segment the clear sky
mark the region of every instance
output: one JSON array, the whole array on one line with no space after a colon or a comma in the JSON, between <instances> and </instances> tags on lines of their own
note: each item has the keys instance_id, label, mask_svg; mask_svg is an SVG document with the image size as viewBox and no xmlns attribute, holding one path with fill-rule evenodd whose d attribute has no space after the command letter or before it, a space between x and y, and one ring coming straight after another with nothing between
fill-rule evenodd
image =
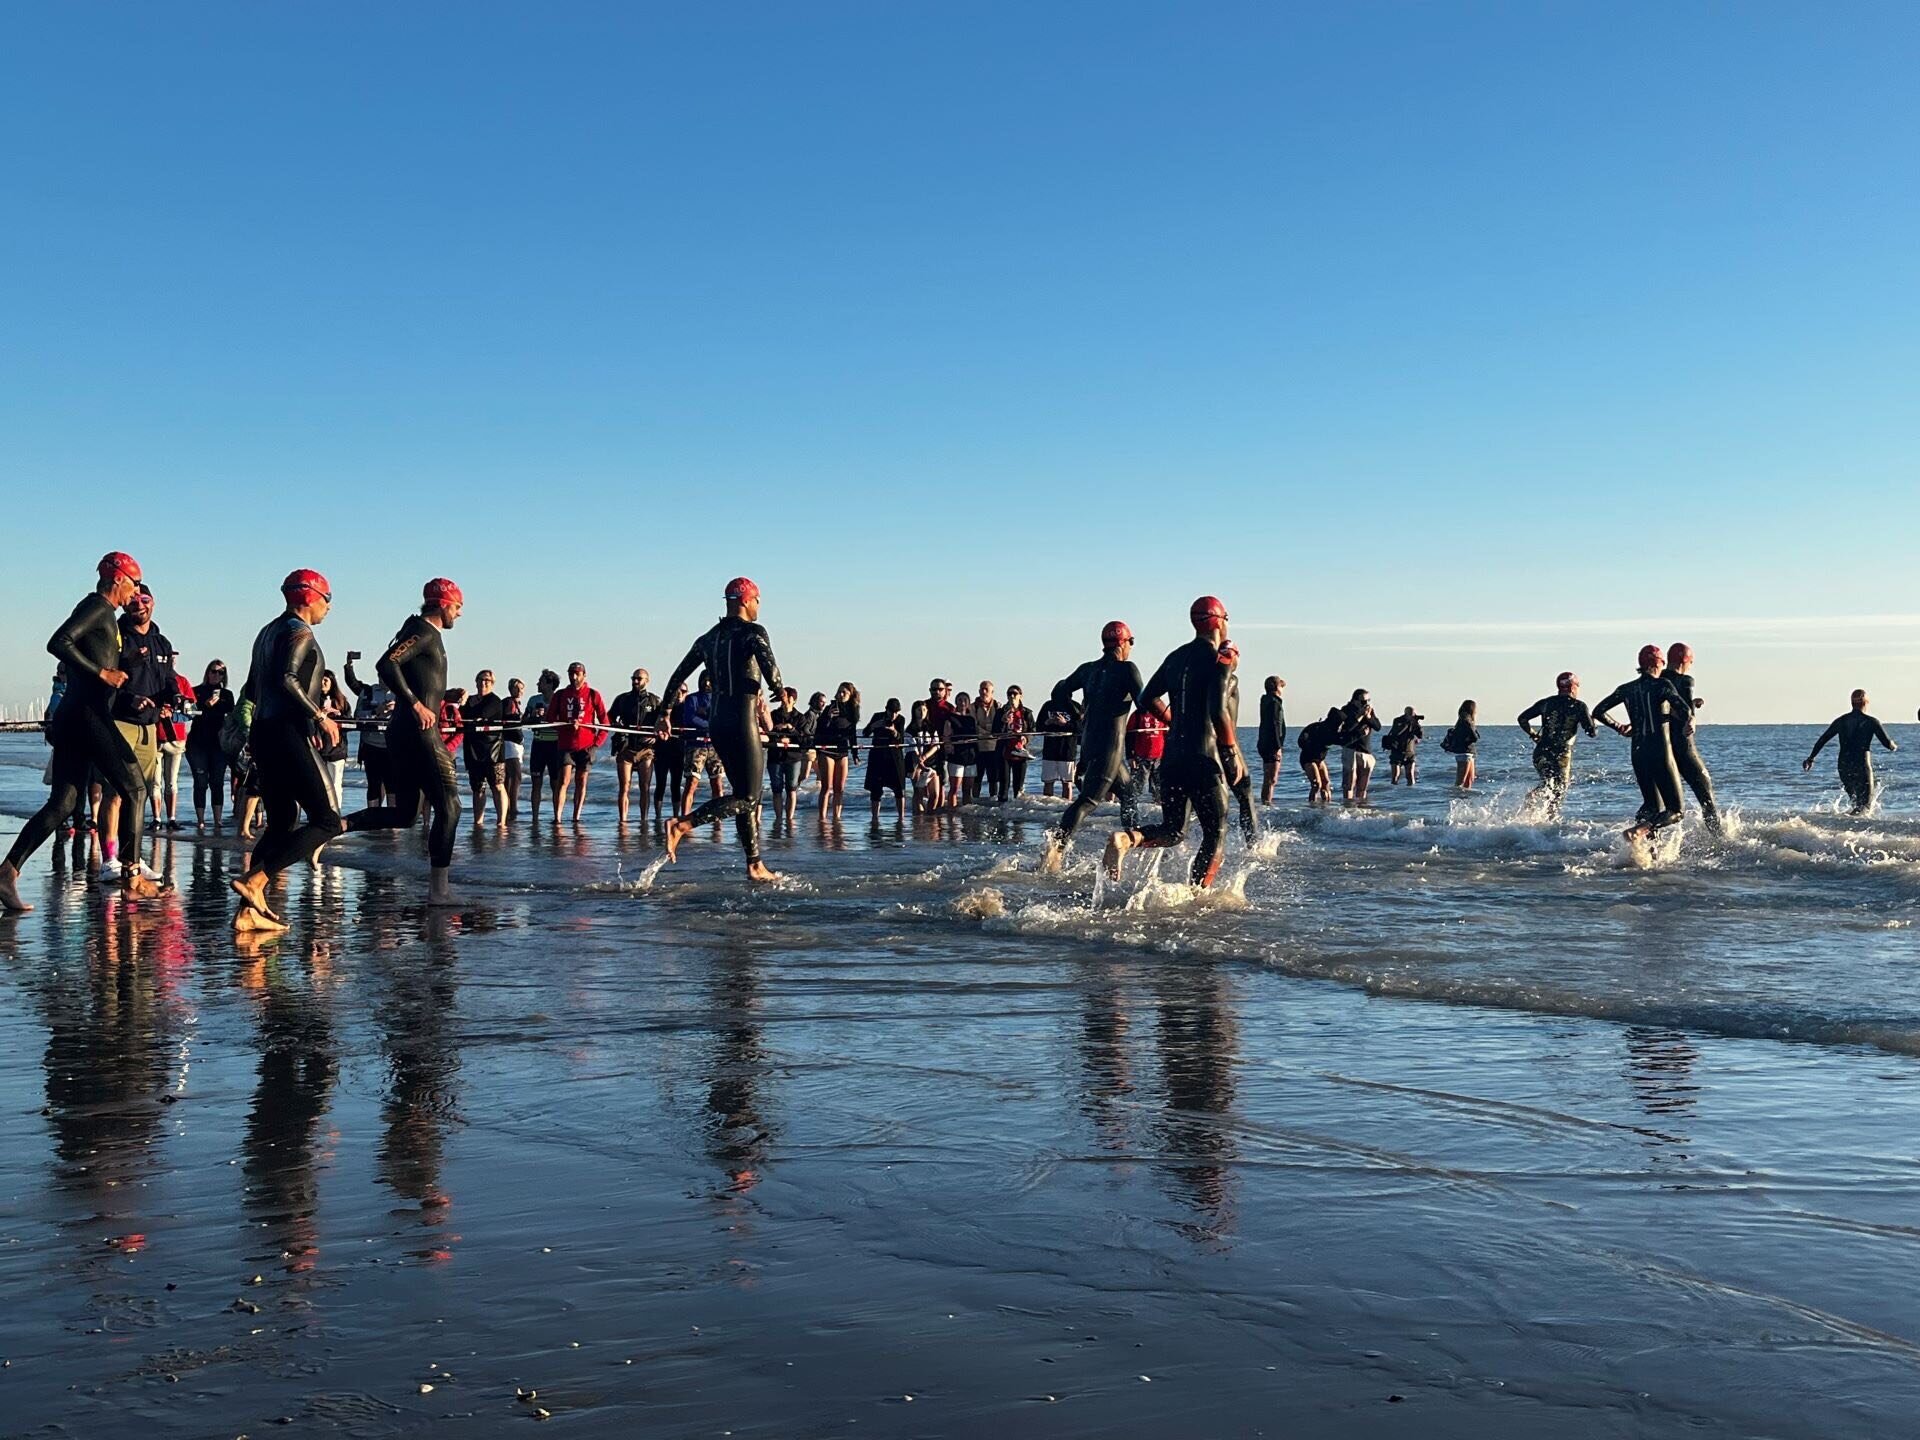
<instances>
[{"instance_id":1,"label":"clear sky","mask_svg":"<svg viewBox=\"0 0 1920 1440\"><path fill-rule=\"evenodd\" d=\"M1890 719L1920 703L1913 545L1920 518L1920 5L1897 3L1055 3L427 4L12 5L0 21L0 535L0 702L39 696L51 667L41 648L109 546L135 552L159 594L159 621L195 669L214 651L237 662L292 565L324 569L339 601L321 636L331 656L382 644L435 573L463 583L469 610L450 647L455 669L527 674L583 657L610 692L636 662L664 675L738 572L760 580L777 653L803 691L851 677L869 700L922 693L929 673L1042 688L1095 650L1101 621L1128 618L1148 663L1179 640L1195 593L1225 596L1252 675L1286 674L1297 716L1368 684L1384 706L1519 708L1571 664L1602 694L1646 639L1691 641L1714 719L1828 719L1863 682Z\"/></svg>"}]
</instances>

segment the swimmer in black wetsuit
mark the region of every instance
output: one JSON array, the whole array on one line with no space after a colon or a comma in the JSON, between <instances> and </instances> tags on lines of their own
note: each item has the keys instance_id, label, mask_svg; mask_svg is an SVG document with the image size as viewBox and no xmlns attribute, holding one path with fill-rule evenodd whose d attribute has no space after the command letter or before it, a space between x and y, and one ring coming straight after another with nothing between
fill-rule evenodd
<instances>
[{"instance_id":1,"label":"swimmer in black wetsuit","mask_svg":"<svg viewBox=\"0 0 1920 1440\"><path fill-rule=\"evenodd\" d=\"M1666 677L1685 702L1686 710L1669 716L1670 737L1677 771L1682 780L1692 791L1700 807L1702 820L1711 831L1718 832L1720 824L1711 778L1695 743L1695 714L1705 703L1694 694L1694 680L1690 673L1694 657L1689 645L1676 642L1668 648Z\"/></svg>"},{"instance_id":2,"label":"swimmer in black wetsuit","mask_svg":"<svg viewBox=\"0 0 1920 1440\"><path fill-rule=\"evenodd\" d=\"M1135 847L1157 848L1175 845L1183 837L1191 808L1201 823L1202 841L1190 871L1194 885L1211 886L1220 867L1230 785L1237 784L1247 771L1231 724L1227 703L1228 667L1220 661L1219 648L1226 640L1228 617L1224 603L1213 596L1202 596L1189 610L1196 638L1168 655L1140 695L1141 708L1155 709L1170 724L1162 770L1163 817L1160 824L1143 830L1129 829L1118 832L1109 841L1105 861L1109 874L1117 880L1125 855Z\"/></svg>"},{"instance_id":3,"label":"swimmer in black wetsuit","mask_svg":"<svg viewBox=\"0 0 1920 1440\"><path fill-rule=\"evenodd\" d=\"M1283 752L1287 734L1283 692L1286 682L1280 676L1268 676L1265 681L1260 704L1257 752L1262 760L1261 805L1272 805L1278 776L1283 764Z\"/></svg>"},{"instance_id":4,"label":"swimmer in black wetsuit","mask_svg":"<svg viewBox=\"0 0 1920 1440\"><path fill-rule=\"evenodd\" d=\"M670 694L697 669L703 668L714 684L709 734L728 781L729 793L724 799L712 798L685 817L667 820L663 839L669 860L677 859L677 844L701 824L733 816L751 880L762 883L779 879L761 860L759 849L759 802L766 760L757 715L763 684L770 695L780 696L783 685L766 630L757 623L761 592L752 580L739 576L726 586L727 615L696 641L664 688Z\"/></svg>"},{"instance_id":5,"label":"swimmer in black wetsuit","mask_svg":"<svg viewBox=\"0 0 1920 1440\"><path fill-rule=\"evenodd\" d=\"M47 651L62 663L68 683L64 697L47 724L46 739L52 747L50 795L45 805L26 822L0 867L0 910L22 912L32 909L17 893L20 867L84 801L92 770L120 798L129 833L127 855L140 858L148 789L130 747L109 716L113 694L128 678L118 667L122 640L115 613L137 593L142 571L130 555L113 551L98 562L98 588L84 599L48 642ZM132 898L152 898L164 888L142 874L139 864L128 864L122 869L121 890Z\"/></svg>"},{"instance_id":6,"label":"swimmer in black wetsuit","mask_svg":"<svg viewBox=\"0 0 1920 1440\"><path fill-rule=\"evenodd\" d=\"M1853 804L1852 813L1857 815L1869 812L1874 798L1874 781L1871 753L1871 745L1876 739L1889 752L1898 750L1878 720L1865 712L1870 697L1864 689L1857 689L1851 693L1851 711L1833 721L1821 735L1803 763L1803 771L1810 771L1817 756L1830 739L1838 739L1838 771L1844 787Z\"/></svg>"},{"instance_id":7,"label":"swimmer in black wetsuit","mask_svg":"<svg viewBox=\"0 0 1920 1440\"><path fill-rule=\"evenodd\" d=\"M1542 783L1529 792L1528 803L1540 806L1550 818L1558 815L1571 781L1572 752L1581 729L1591 738L1598 733L1587 705L1578 699L1581 678L1570 670L1556 677L1556 694L1539 700L1518 716L1516 722L1534 745L1533 763ZM1539 731L1534 730L1530 722L1539 720Z\"/></svg>"},{"instance_id":8,"label":"swimmer in black wetsuit","mask_svg":"<svg viewBox=\"0 0 1920 1440\"><path fill-rule=\"evenodd\" d=\"M1666 663L1658 645L1646 645L1638 654L1639 675L1616 689L1591 712L1591 719L1631 739L1631 763L1643 797L1634 828L1647 832L1676 824L1682 819L1679 777L1674 765L1670 739L1670 716L1686 710L1686 701L1662 675ZM1623 725L1606 719L1609 711L1624 704L1630 723Z\"/></svg>"},{"instance_id":9,"label":"swimmer in black wetsuit","mask_svg":"<svg viewBox=\"0 0 1920 1440\"><path fill-rule=\"evenodd\" d=\"M1068 806L1057 829L1049 835L1041 864L1042 873L1057 872L1072 836L1085 816L1111 796L1120 802L1123 826L1132 830L1137 824L1135 789L1126 760L1125 726L1142 690L1141 674L1130 658L1134 636L1124 621L1109 621L1101 631L1102 657L1086 662L1052 688L1049 707L1057 711L1072 705L1074 692L1084 693L1075 797Z\"/></svg>"},{"instance_id":10,"label":"swimmer in black wetsuit","mask_svg":"<svg viewBox=\"0 0 1920 1440\"><path fill-rule=\"evenodd\" d=\"M451 579L437 578L424 585L421 611L406 620L377 664L379 678L397 701L388 727L389 805L365 810L348 819L350 829L406 829L415 824L423 798L431 811L429 907L448 907L461 903L450 890L450 865L462 807L452 756L439 731L441 706L446 694L447 660L441 632L453 628L464 608L462 591Z\"/></svg>"},{"instance_id":11,"label":"swimmer in black wetsuit","mask_svg":"<svg viewBox=\"0 0 1920 1440\"><path fill-rule=\"evenodd\" d=\"M308 858L348 829L327 784L314 743L316 735L332 746L339 745L339 724L321 708L321 677L326 665L312 628L325 620L331 605L330 584L317 571L302 569L288 575L280 588L287 606L281 615L260 631L252 647L250 669L241 693L254 707L249 739L254 763L254 782L266 813L266 826L252 851L248 868L229 885L243 903L233 922L238 931L277 931L287 929L286 921L269 905L266 892L275 875Z\"/></svg>"}]
</instances>

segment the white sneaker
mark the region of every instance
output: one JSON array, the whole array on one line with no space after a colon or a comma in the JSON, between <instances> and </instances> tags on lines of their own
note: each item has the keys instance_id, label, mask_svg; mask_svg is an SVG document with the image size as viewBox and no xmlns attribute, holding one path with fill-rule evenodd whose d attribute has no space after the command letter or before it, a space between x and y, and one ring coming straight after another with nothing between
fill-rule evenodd
<instances>
[{"instance_id":1,"label":"white sneaker","mask_svg":"<svg viewBox=\"0 0 1920 1440\"><path fill-rule=\"evenodd\" d=\"M162 882L163 878L160 873L142 861L137 865L136 870L140 877L157 884Z\"/></svg>"},{"instance_id":2,"label":"white sneaker","mask_svg":"<svg viewBox=\"0 0 1920 1440\"><path fill-rule=\"evenodd\" d=\"M120 861L116 859L111 859L103 862L99 871L99 878L104 882L121 880L122 875L122 866Z\"/></svg>"}]
</instances>

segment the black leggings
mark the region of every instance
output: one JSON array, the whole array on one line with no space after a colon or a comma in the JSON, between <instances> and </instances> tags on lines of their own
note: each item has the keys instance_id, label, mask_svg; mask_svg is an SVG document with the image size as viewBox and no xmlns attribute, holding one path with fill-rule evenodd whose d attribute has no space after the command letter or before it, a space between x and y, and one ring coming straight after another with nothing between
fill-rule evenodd
<instances>
[{"instance_id":1,"label":"black leggings","mask_svg":"<svg viewBox=\"0 0 1920 1440\"><path fill-rule=\"evenodd\" d=\"M1120 805L1123 828L1131 829L1137 826L1137 793L1130 774L1114 772L1121 762L1110 759L1091 761L1084 757L1076 775L1077 795L1063 814L1058 833L1062 842L1070 839L1086 816L1108 798L1116 798Z\"/></svg>"},{"instance_id":2,"label":"black leggings","mask_svg":"<svg viewBox=\"0 0 1920 1440\"><path fill-rule=\"evenodd\" d=\"M188 751L188 760L193 778L193 796L196 810L204 809L209 799L216 810L225 805L228 763L224 753L216 749L198 752Z\"/></svg>"},{"instance_id":3,"label":"black leggings","mask_svg":"<svg viewBox=\"0 0 1920 1440\"><path fill-rule=\"evenodd\" d=\"M665 800L671 800L671 813L678 814L680 809L680 798L683 785L684 752L680 743L677 741L656 746L654 781L654 808L659 809Z\"/></svg>"},{"instance_id":4,"label":"black leggings","mask_svg":"<svg viewBox=\"0 0 1920 1440\"><path fill-rule=\"evenodd\" d=\"M1693 792L1700 806L1703 817L1711 825L1717 818L1717 809L1711 779L1694 743L1689 738L1674 744L1674 761L1679 776Z\"/></svg>"},{"instance_id":5,"label":"black leggings","mask_svg":"<svg viewBox=\"0 0 1920 1440\"><path fill-rule=\"evenodd\" d=\"M1666 745L1633 746L1631 753L1632 766L1643 797L1643 804L1635 818L1644 823L1667 823L1665 816L1678 821L1682 811L1680 784L1671 751Z\"/></svg>"},{"instance_id":6,"label":"black leggings","mask_svg":"<svg viewBox=\"0 0 1920 1440\"><path fill-rule=\"evenodd\" d=\"M1009 754L1003 758L999 779L997 798L1003 801L1010 795L1017 797L1025 793L1028 764L1028 756Z\"/></svg>"},{"instance_id":7,"label":"black leggings","mask_svg":"<svg viewBox=\"0 0 1920 1440\"><path fill-rule=\"evenodd\" d=\"M1163 817L1160 824L1141 831L1140 847L1147 848L1169 847L1178 844L1186 832L1190 808L1202 827L1202 841L1192 864L1191 879L1196 886L1210 884L1220 868L1228 809L1228 788L1218 767L1177 767L1166 763L1161 772Z\"/></svg>"},{"instance_id":8,"label":"black leggings","mask_svg":"<svg viewBox=\"0 0 1920 1440\"><path fill-rule=\"evenodd\" d=\"M395 727L388 731L388 806L368 808L348 818L347 827L352 830L407 829L417 821L423 796L432 814L428 848L431 867L441 870L450 866L462 805L452 756L437 734Z\"/></svg>"},{"instance_id":9,"label":"black leggings","mask_svg":"<svg viewBox=\"0 0 1920 1440\"><path fill-rule=\"evenodd\" d=\"M363 743L359 755L362 767L368 806L380 805L388 793L388 773L389 769L386 746L369 746Z\"/></svg>"},{"instance_id":10,"label":"black leggings","mask_svg":"<svg viewBox=\"0 0 1920 1440\"><path fill-rule=\"evenodd\" d=\"M310 859L323 846L349 828L334 805L318 756L305 725L274 721L256 721L249 738L254 758L254 784L266 814L265 827L252 852L249 873L275 875L297 863ZM303 810L307 818L303 825L299 819Z\"/></svg>"},{"instance_id":11,"label":"black leggings","mask_svg":"<svg viewBox=\"0 0 1920 1440\"><path fill-rule=\"evenodd\" d=\"M735 818L736 832L749 865L759 861L759 800L764 774L765 753L753 718L753 701L751 696L719 699L714 703L709 734L727 779L729 792L724 798L710 799L685 817L687 824L696 825L731 817Z\"/></svg>"},{"instance_id":12,"label":"black leggings","mask_svg":"<svg viewBox=\"0 0 1920 1440\"><path fill-rule=\"evenodd\" d=\"M26 823L7 855L6 863L17 870L85 801L91 772L97 770L104 784L122 800L121 829L129 865L141 857L148 790L130 745L107 716L77 701L57 709L49 730L53 752L51 760L52 785L48 802Z\"/></svg>"}]
</instances>

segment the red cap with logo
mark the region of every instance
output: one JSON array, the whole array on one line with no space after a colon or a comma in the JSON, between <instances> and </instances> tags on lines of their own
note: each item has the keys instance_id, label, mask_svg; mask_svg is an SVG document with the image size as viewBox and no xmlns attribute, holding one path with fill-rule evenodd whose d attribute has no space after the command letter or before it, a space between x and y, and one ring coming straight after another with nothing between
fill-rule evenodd
<instances>
[{"instance_id":1,"label":"red cap with logo","mask_svg":"<svg viewBox=\"0 0 1920 1440\"><path fill-rule=\"evenodd\" d=\"M1689 645L1682 642L1676 642L1668 648L1666 656L1668 668L1672 668L1692 660L1693 653Z\"/></svg>"},{"instance_id":2,"label":"red cap with logo","mask_svg":"<svg viewBox=\"0 0 1920 1440\"><path fill-rule=\"evenodd\" d=\"M739 576L729 581L725 588L724 599L731 603L747 604L759 598L760 590L757 584L749 577Z\"/></svg>"},{"instance_id":3,"label":"red cap with logo","mask_svg":"<svg viewBox=\"0 0 1920 1440\"><path fill-rule=\"evenodd\" d=\"M1639 650L1637 660L1637 664L1640 669L1646 669L1664 666L1664 659L1661 647L1656 644L1647 644Z\"/></svg>"},{"instance_id":4,"label":"red cap with logo","mask_svg":"<svg viewBox=\"0 0 1920 1440\"><path fill-rule=\"evenodd\" d=\"M1134 639L1133 633L1124 621L1114 620L1109 622L1102 628L1101 639L1103 647L1117 647Z\"/></svg>"},{"instance_id":5,"label":"red cap with logo","mask_svg":"<svg viewBox=\"0 0 1920 1440\"><path fill-rule=\"evenodd\" d=\"M1556 688L1562 692L1568 692L1579 683L1579 677L1575 672L1568 671L1559 673L1556 679Z\"/></svg>"},{"instance_id":6,"label":"red cap with logo","mask_svg":"<svg viewBox=\"0 0 1920 1440\"><path fill-rule=\"evenodd\" d=\"M143 578L140 566L131 556L123 552L111 552L101 558L97 568L100 579L104 581L110 581L122 576L137 583Z\"/></svg>"},{"instance_id":7,"label":"red cap with logo","mask_svg":"<svg viewBox=\"0 0 1920 1440\"><path fill-rule=\"evenodd\" d=\"M428 581L423 587L423 602L427 607L443 609L464 603L463 593L458 585L450 578L438 577Z\"/></svg>"},{"instance_id":8,"label":"red cap with logo","mask_svg":"<svg viewBox=\"0 0 1920 1440\"><path fill-rule=\"evenodd\" d=\"M325 576L315 570L302 568L294 570L283 580L281 588L284 597L294 606L307 605L320 601L331 601L331 587Z\"/></svg>"},{"instance_id":9,"label":"red cap with logo","mask_svg":"<svg viewBox=\"0 0 1920 1440\"><path fill-rule=\"evenodd\" d=\"M1223 601L1213 596L1202 596L1194 601L1190 609L1190 620L1197 631L1217 629L1224 625L1229 616Z\"/></svg>"}]
</instances>

